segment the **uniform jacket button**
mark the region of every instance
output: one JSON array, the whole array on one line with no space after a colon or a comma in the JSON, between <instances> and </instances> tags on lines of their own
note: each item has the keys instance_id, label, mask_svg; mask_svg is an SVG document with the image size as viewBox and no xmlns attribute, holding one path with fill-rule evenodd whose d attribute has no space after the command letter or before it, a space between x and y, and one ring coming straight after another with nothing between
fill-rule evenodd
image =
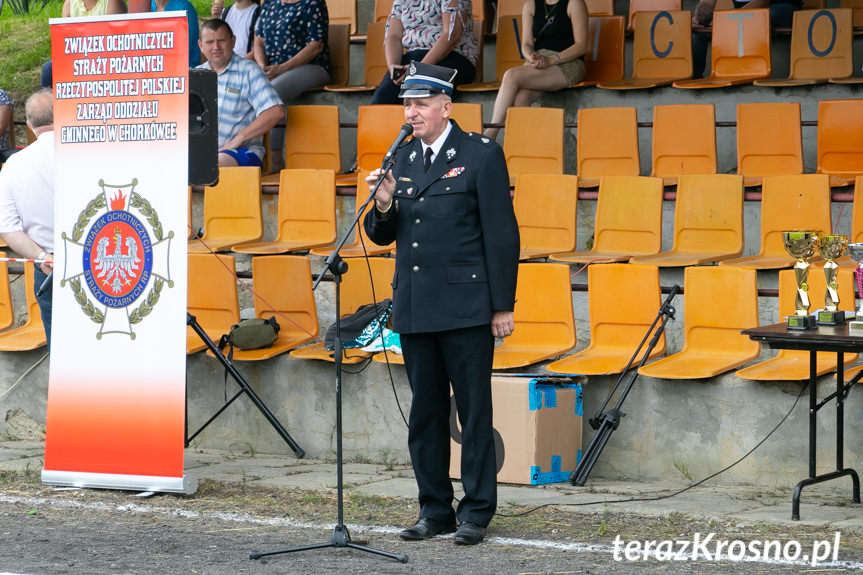
<instances>
[{"instance_id":1,"label":"uniform jacket button","mask_svg":"<svg viewBox=\"0 0 863 575\"><path fill-rule=\"evenodd\" d=\"M420 268L418 267L420 266L415 266L412 268L414 272L418 272Z\"/></svg>"},{"instance_id":2,"label":"uniform jacket button","mask_svg":"<svg viewBox=\"0 0 863 575\"><path fill-rule=\"evenodd\" d=\"M420 247L419 246L418 242L413 242L412 245L413 249L414 248Z\"/></svg>"},{"instance_id":3,"label":"uniform jacket button","mask_svg":"<svg viewBox=\"0 0 863 575\"><path fill-rule=\"evenodd\" d=\"M418 217L415 221L415 224L420 224L421 221Z\"/></svg>"}]
</instances>

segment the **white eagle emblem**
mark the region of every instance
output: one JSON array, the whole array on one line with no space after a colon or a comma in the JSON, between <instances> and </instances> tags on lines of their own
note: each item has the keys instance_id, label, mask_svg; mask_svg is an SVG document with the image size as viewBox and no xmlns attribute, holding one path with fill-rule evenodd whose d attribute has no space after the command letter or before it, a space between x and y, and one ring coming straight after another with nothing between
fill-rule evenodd
<instances>
[{"instance_id":1,"label":"white eagle emblem","mask_svg":"<svg viewBox=\"0 0 863 575\"><path fill-rule=\"evenodd\" d=\"M97 244L97 254L93 261L95 262L94 270L100 270L96 277L105 286L109 285L114 293L118 293L122 290L124 285L131 285L131 278L137 277L134 270L138 270L139 259L137 253L137 246L135 240L131 236L125 238L126 254L122 253L123 236L116 227L113 238L114 242L114 252L109 256L107 252L111 241L108 237L102 237Z\"/></svg>"},{"instance_id":2,"label":"white eagle emblem","mask_svg":"<svg viewBox=\"0 0 863 575\"><path fill-rule=\"evenodd\" d=\"M409 157L409 161L412 162L413 162L416 157L417 154L416 151L412 151L412 152Z\"/></svg>"},{"instance_id":3,"label":"white eagle emblem","mask_svg":"<svg viewBox=\"0 0 863 575\"><path fill-rule=\"evenodd\" d=\"M447 159L450 160L456 155L456 152L454 148L451 148L446 151L446 153Z\"/></svg>"}]
</instances>

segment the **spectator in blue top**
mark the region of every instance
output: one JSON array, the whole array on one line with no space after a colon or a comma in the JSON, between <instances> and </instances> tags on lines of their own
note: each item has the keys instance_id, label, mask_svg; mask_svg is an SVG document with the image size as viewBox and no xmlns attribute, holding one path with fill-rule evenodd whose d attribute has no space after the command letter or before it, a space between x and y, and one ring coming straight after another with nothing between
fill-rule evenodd
<instances>
[{"instance_id":1,"label":"spectator in blue top","mask_svg":"<svg viewBox=\"0 0 863 575\"><path fill-rule=\"evenodd\" d=\"M328 44L328 12L324 0L263 0L255 32L254 49L255 60L261 66L284 103L288 104L307 90L325 85L329 82L330 58Z\"/></svg>"},{"instance_id":2,"label":"spectator in blue top","mask_svg":"<svg viewBox=\"0 0 863 575\"><path fill-rule=\"evenodd\" d=\"M189 68L197 67L201 62L201 54L199 44L199 38L198 15L193 5L187 0L151 0L151 12L174 11L186 11L188 20L189 48Z\"/></svg>"}]
</instances>

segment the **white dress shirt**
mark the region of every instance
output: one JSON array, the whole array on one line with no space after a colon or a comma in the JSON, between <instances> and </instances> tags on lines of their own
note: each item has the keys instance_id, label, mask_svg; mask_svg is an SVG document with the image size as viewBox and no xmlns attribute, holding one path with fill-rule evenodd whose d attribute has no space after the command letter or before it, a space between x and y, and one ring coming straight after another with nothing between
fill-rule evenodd
<instances>
[{"instance_id":1,"label":"white dress shirt","mask_svg":"<svg viewBox=\"0 0 863 575\"><path fill-rule=\"evenodd\" d=\"M54 202L54 131L47 131L40 134L36 141L8 159L0 173L0 233L22 231L46 251L53 252Z\"/></svg>"}]
</instances>

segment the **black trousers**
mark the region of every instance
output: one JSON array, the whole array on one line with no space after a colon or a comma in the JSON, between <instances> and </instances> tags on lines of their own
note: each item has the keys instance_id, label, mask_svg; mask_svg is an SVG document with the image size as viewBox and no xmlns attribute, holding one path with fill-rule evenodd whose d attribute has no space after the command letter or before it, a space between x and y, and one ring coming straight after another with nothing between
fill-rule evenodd
<instances>
[{"instance_id":1,"label":"black trousers","mask_svg":"<svg viewBox=\"0 0 863 575\"><path fill-rule=\"evenodd\" d=\"M484 527L488 525L496 510L496 461L492 422L491 374L494 344L489 324L475 327L434 333L404 334L400 336L407 373L413 394L409 425L409 449L419 491L420 516L445 522L453 519L453 488L449 476L450 448L450 383L452 387L462 433L461 473L465 494L459 503L455 516L462 522L468 521Z\"/></svg>"}]
</instances>

